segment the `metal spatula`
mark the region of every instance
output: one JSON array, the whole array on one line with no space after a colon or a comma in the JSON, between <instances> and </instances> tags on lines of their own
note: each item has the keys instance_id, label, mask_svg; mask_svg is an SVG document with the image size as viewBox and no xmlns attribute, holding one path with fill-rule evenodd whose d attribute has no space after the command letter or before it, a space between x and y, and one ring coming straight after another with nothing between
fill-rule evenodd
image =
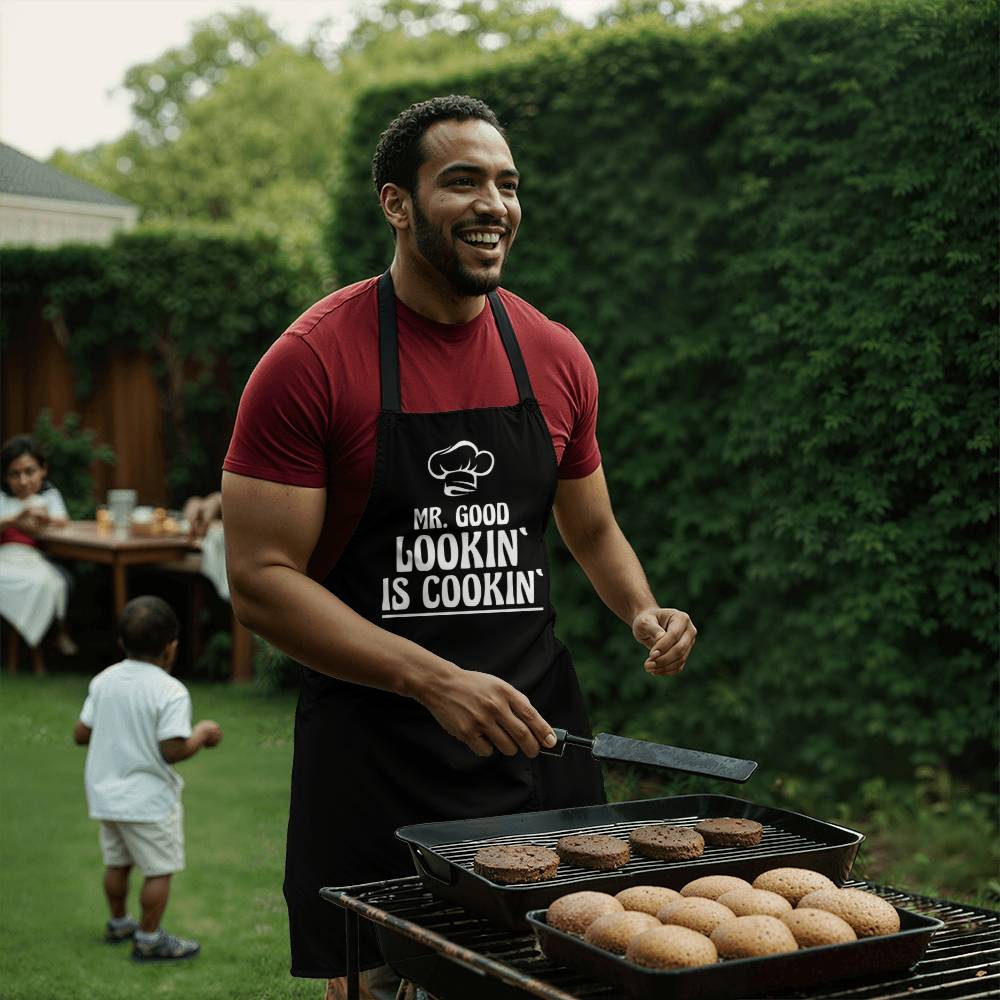
<instances>
[{"instance_id":1,"label":"metal spatula","mask_svg":"<svg viewBox=\"0 0 1000 1000\"><path fill-rule=\"evenodd\" d=\"M602 733L592 740L567 733L565 729L553 728L558 742L551 748L542 748L542 753L561 757L567 745L589 750L595 759L642 764L741 783L746 782L757 768L757 762L617 736L612 734Z\"/></svg>"}]
</instances>

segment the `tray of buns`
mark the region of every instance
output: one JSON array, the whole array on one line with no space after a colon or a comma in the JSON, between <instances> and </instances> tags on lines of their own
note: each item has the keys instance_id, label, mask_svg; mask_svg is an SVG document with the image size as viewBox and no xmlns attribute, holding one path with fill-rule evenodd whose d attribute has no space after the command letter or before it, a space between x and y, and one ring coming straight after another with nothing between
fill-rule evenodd
<instances>
[{"instance_id":1,"label":"tray of buns","mask_svg":"<svg viewBox=\"0 0 1000 1000\"><path fill-rule=\"evenodd\" d=\"M765 871L784 866L812 869L841 884L849 875L864 834L794 812L723 795L679 796L407 826L395 832L408 847L417 873L428 890L510 929L524 929L527 911L545 909L554 900L576 889L616 893L629 886L652 885L678 889L698 877L726 872L750 881Z\"/></svg>"},{"instance_id":2,"label":"tray of buns","mask_svg":"<svg viewBox=\"0 0 1000 1000\"><path fill-rule=\"evenodd\" d=\"M699 877L677 892L657 886L632 887L616 895L583 890L560 897L546 910L531 910L525 917L535 933L539 947L548 959L606 982L636 1000L704 1000L775 995L853 980L870 980L905 971L922 959L933 933L945 925L940 920L898 908L876 894L852 888L842 889L812 870L786 867L764 873L751 885L732 875Z\"/></svg>"}]
</instances>

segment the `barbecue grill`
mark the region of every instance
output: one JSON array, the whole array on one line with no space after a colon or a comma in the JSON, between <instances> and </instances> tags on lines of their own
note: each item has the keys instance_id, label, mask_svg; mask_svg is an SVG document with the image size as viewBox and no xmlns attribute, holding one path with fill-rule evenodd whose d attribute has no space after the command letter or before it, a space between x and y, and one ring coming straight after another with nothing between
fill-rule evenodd
<instances>
[{"instance_id":1,"label":"barbecue grill","mask_svg":"<svg viewBox=\"0 0 1000 1000\"><path fill-rule=\"evenodd\" d=\"M441 1000L519 1000L536 997L546 1000L628 1000L623 994L577 970L571 970L548 959L538 951L534 934L507 930L427 891L418 877L406 877L346 888L320 890L324 898L344 908L347 916L348 995L351 1000L358 998L358 963L357 940L359 919L371 921L376 927L383 953L396 972L419 984ZM848 998L852 1000L900 1000L913 997L968 999L994 997L1000 989L1000 913L863 882L849 881L844 885L875 892L900 908L938 919L945 925L933 934L927 953L914 969L875 980L860 980L794 993L768 992L769 997Z\"/></svg>"}]
</instances>

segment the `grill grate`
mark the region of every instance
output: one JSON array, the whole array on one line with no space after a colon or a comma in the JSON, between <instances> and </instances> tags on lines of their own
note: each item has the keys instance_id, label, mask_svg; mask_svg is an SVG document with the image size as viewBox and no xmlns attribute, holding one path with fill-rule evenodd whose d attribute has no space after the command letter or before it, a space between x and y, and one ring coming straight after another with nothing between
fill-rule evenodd
<instances>
[{"instance_id":1,"label":"grill grate","mask_svg":"<svg viewBox=\"0 0 1000 1000\"><path fill-rule=\"evenodd\" d=\"M407 938L447 954L446 948L436 948L422 933L430 930L452 944L505 967L504 984L496 982L504 997L578 998L582 1000L624 1000L623 995L607 986L549 961L537 951L533 935L506 931L456 905L440 899L425 890L418 879L410 877L359 887L327 897ZM872 983L838 985L834 992L782 993L782 997L843 998L850 1000L900 1000L919 996L968 1000L997 996L1000 989L1000 913L916 895L863 882L849 881L844 885L876 892L897 906L942 920L946 927L934 934L924 959L910 973ZM447 976L435 979L435 987L443 997L466 997L460 986L457 992L446 992ZM484 973L499 981L496 971ZM516 837L502 842L519 842ZM447 962L454 971L459 967Z\"/></svg>"},{"instance_id":2,"label":"grill grate","mask_svg":"<svg viewBox=\"0 0 1000 1000\"><path fill-rule=\"evenodd\" d=\"M763 823L763 841L754 848L706 846L701 857L684 861L665 861L634 856L625 866L613 870L615 875L629 875L662 870L665 866L682 869L707 863L740 864L751 858L784 857L791 853L825 848L829 846L770 823ZM434 852L447 861L473 873L473 858L481 848L494 845L531 844L555 849L556 841L563 837L581 834L604 834L628 841L629 834L640 827L651 825L650 820L610 823L516 835L502 836L434 845ZM608 871L595 871L561 862L556 877L545 880L545 886L608 878ZM652 823L690 829L706 817L689 816Z\"/></svg>"}]
</instances>

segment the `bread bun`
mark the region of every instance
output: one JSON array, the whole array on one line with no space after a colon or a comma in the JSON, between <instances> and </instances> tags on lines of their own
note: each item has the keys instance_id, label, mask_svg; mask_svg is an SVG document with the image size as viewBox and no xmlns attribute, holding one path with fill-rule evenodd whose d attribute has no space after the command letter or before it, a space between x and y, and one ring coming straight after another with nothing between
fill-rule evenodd
<instances>
[{"instance_id":1,"label":"bread bun","mask_svg":"<svg viewBox=\"0 0 1000 1000\"><path fill-rule=\"evenodd\" d=\"M850 925L840 917L828 911L811 908L798 908L781 917L782 922L790 929L800 948L804 948L852 942L857 940L857 935Z\"/></svg>"},{"instance_id":2,"label":"bread bun","mask_svg":"<svg viewBox=\"0 0 1000 1000\"><path fill-rule=\"evenodd\" d=\"M676 890L659 886L633 886L617 893L615 897L622 905L625 910L643 912L656 916L661 909L669 903L679 900L681 896Z\"/></svg>"},{"instance_id":3,"label":"bread bun","mask_svg":"<svg viewBox=\"0 0 1000 1000\"><path fill-rule=\"evenodd\" d=\"M715 901L698 897L691 897L668 903L657 915L658 920L665 924L680 925L708 936L721 924L732 919L735 915L729 908Z\"/></svg>"},{"instance_id":4,"label":"bread bun","mask_svg":"<svg viewBox=\"0 0 1000 1000\"><path fill-rule=\"evenodd\" d=\"M822 889L836 889L835 883L826 876L812 870L792 867L781 867L764 872L753 881L753 887L777 893L789 901L794 908L800 901L808 893Z\"/></svg>"},{"instance_id":5,"label":"bread bun","mask_svg":"<svg viewBox=\"0 0 1000 1000\"><path fill-rule=\"evenodd\" d=\"M741 916L720 925L710 936L721 958L751 958L796 951L798 946L790 929L779 919L764 915Z\"/></svg>"},{"instance_id":6,"label":"bread bun","mask_svg":"<svg viewBox=\"0 0 1000 1000\"><path fill-rule=\"evenodd\" d=\"M742 878L726 875L711 875L696 879L686 884L680 891L681 895L687 897L701 897L715 900L724 893L737 888L751 888L751 884Z\"/></svg>"},{"instance_id":7,"label":"bread bun","mask_svg":"<svg viewBox=\"0 0 1000 1000\"><path fill-rule=\"evenodd\" d=\"M586 941L600 948L619 954L624 955L631 940L643 932L661 925L655 916L635 911L626 911L617 913L609 913L599 917L590 924L584 936Z\"/></svg>"},{"instance_id":8,"label":"bread bun","mask_svg":"<svg viewBox=\"0 0 1000 1000\"><path fill-rule=\"evenodd\" d=\"M673 925L656 927L641 933L631 941L626 952L626 959L647 968L658 969L681 969L713 964L718 960L717 950L709 938L685 927Z\"/></svg>"},{"instance_id":9,"label":"bread bun","mask_svg":"<svg viewBox=\"0 0 1000 1000\"><path fill-rule=\"evenodd\" d=\"M875 894L856 889L819 890L808 894L797 904L801 908L814 908L833 913L846 921L860 938L898 932L900 928L899 914L891 904Z\"/></svg>"},{"instance_id":10,"label":"bread bun","mask_svg":"<svg viewBox=\"0 0 1000 1000\"><path fill-rule=\"evenodd\" d=\"M582 936L593 921L607 913L624 912L622 904L614 897L605 893L589 891L579 891L557 898L548 908L546 919L549 926L574 934Z\"/></svg>"},{"instance_id":11,"label":"bread bun","mask_svg":"<svg viewBox=\"0 0 1000 1000\"><path fill-rule=\"evenodd\" d=\"M739 888L728 891L716 900L721 904L728 907L736 916L765 915L781 918L785 914L792 911L792 904L776 893L764 889L748 888Z\"/></svg>"}]
</instances>

